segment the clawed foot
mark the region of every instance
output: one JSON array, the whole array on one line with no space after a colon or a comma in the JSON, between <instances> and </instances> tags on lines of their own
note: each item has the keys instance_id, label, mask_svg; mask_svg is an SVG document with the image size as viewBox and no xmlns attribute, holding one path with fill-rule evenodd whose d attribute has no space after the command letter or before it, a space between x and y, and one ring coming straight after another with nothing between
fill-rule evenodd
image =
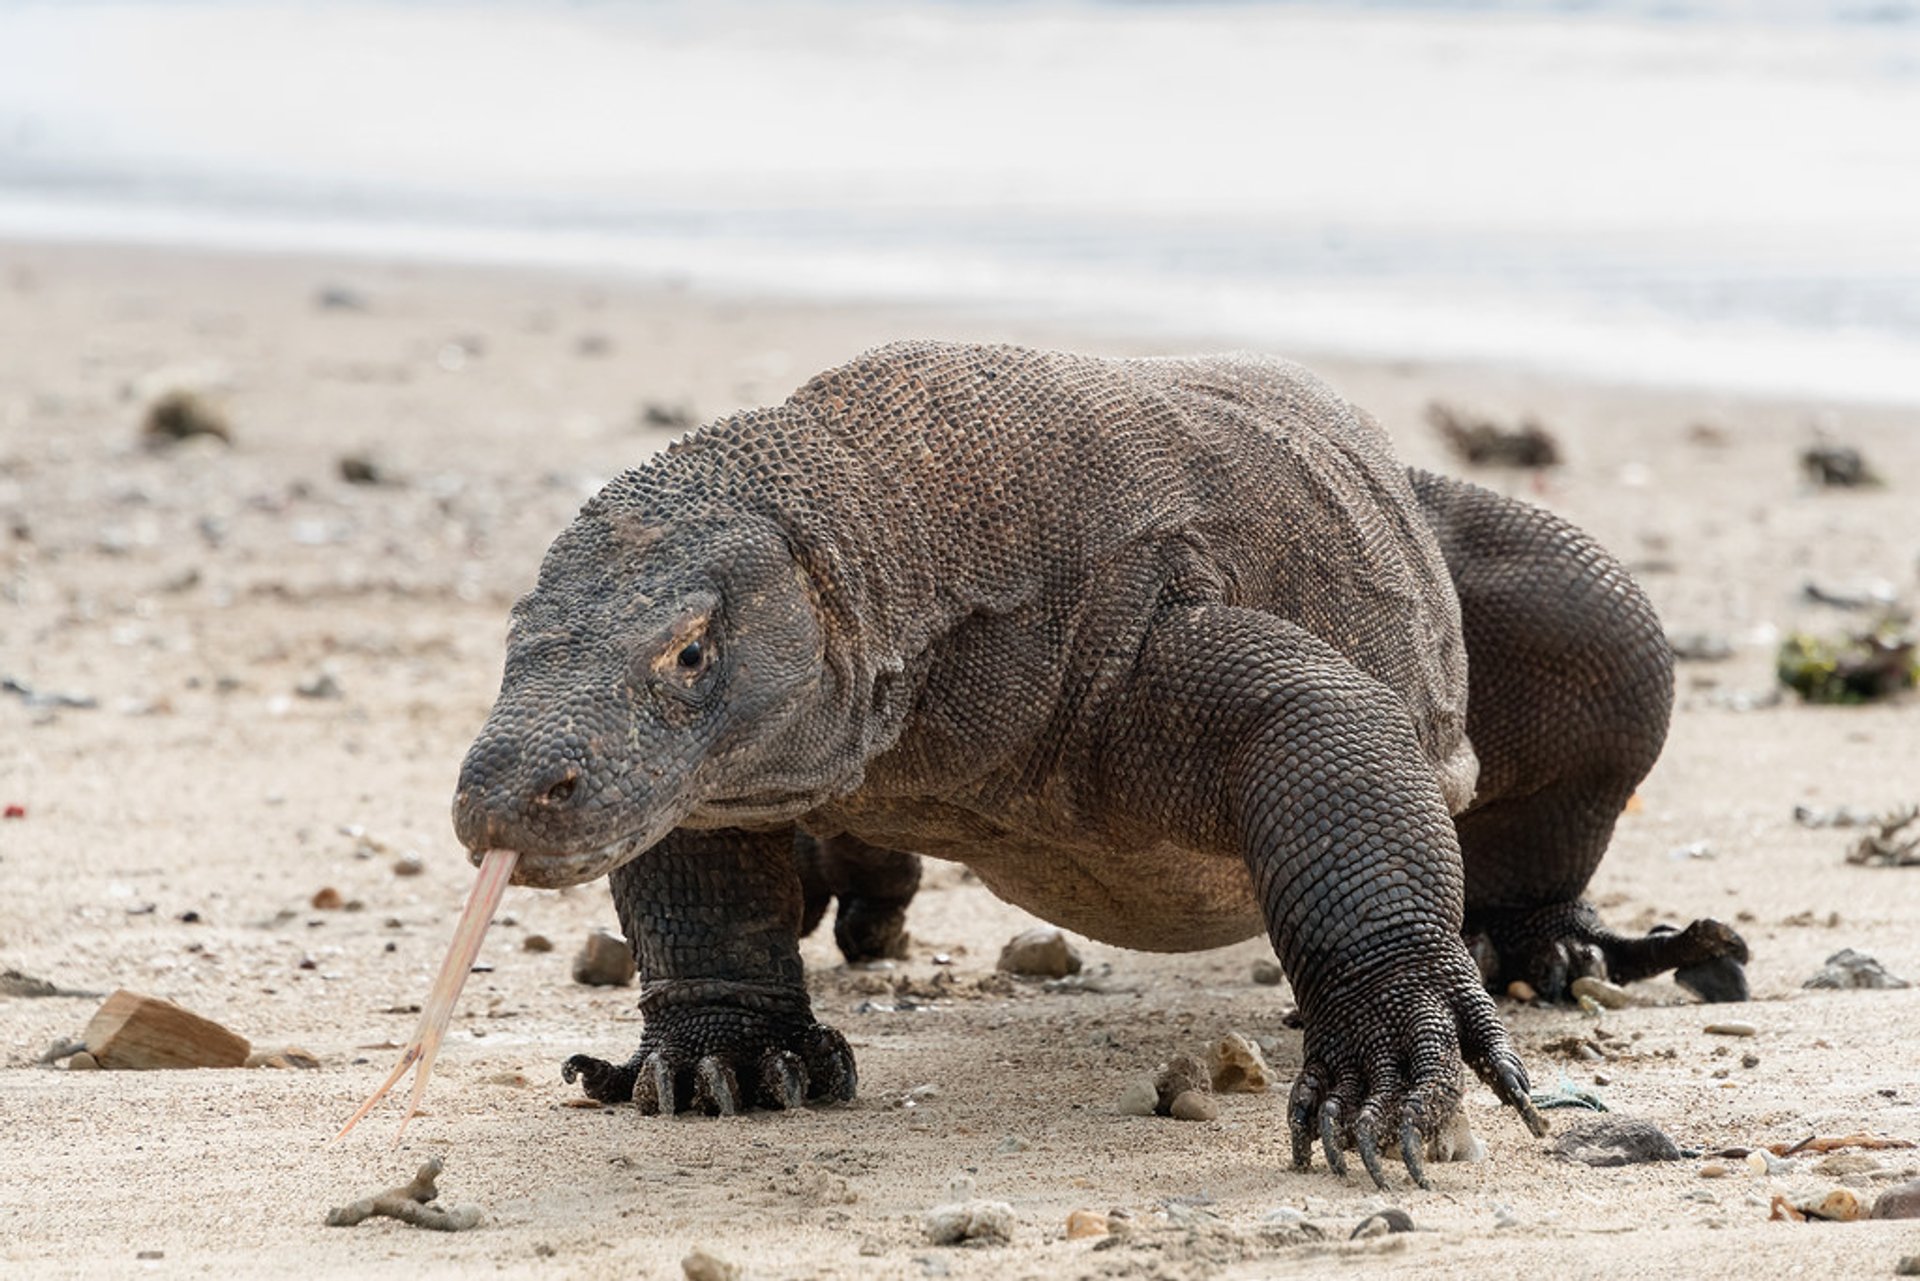
<instances>
[{"instance_id":1,"label":"clawed foot","mask_svg":"<svg viewBox=\"0 0 1920 1281\"><path fill-rule=\"evenodd\" d=\"M1548 1129L1530 1101L1528 1077L1486 991L1473 980L1470 963L1461 955L1443 990L1415 980L1396 988L1322 996L1307 1015L1306 1060L1290 1094L1289 1120L1294 1168L1306 1170L1317 1142L1331 1170L1346 1174L1346 1149L1353 1148L1377 1187L1389 1188L1380 1152L1396 1147L1415 1185L1428 1188L1422 1150L1460 1106L1463 1058L1538 1138Z\"/></svg>"},{"instance_id":2,"label":"clawed foot","mask_svg":"<svg viewBox=\"0 0 1920 1281\"><path fill-rule=\"evenodd\" d=\"M1565 903L1522 912L1488 913L1469 923L1470 942L1488 985L1500 991L1515 980L1525 980L1543 1000L1565 1002L1574 979L1590 975L1625 984L1673 970L1675 980L1709 1003L1743 1001L1749 997L1744 964L1750 957L1746 942L1730 927L1713 919L1698 919L1683 929L1661 926L1642 936L1621 935L1601 925L1592 908L1584 903Z\"/></svg>"},{"instance_id":3,"label":"clawed foot","mask_svg":"<svg viewBox=\"0 0 1920 1281\"><path fill-rule=\"evenodd\" d=\"M793 1109L814 1101L848 1101L856 1094L857 1076L853 1056L843 1036L830 1027L807 1020L782 1020L759 1012L727 1007L672 1007L650 1018L640 1047L632 1059L618 1066L583 1054L570 1057L561 1068L567 1082L579 1081L588 1097L610 1103L631 1101L646 1115L699 1111L709 1115L731 1115L750 1108Z\"/></svg>"}]
</instances>

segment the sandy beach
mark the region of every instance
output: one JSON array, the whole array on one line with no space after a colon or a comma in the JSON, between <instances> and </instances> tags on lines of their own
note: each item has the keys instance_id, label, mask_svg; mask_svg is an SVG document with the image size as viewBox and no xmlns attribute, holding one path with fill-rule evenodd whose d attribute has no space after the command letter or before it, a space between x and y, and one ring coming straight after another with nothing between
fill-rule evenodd
<instances>
[{"instance_id":1,"label":"sandy beach","mask_svg":"<svg viewBox=\"0 0 1920 1281\"><path fill-rule=\"evenodd\" d=\"M394 1147L395 1101L341 1142L327 1143L405 1042L472 877L446 818L458 765L497 688L508 609L582 499L688 427L784 396L813 372L895 337L1002 339L1118 354L1235 346L1203 332L1179 342L918 307L772 301L506 269L0 242L0 764L0 966L74 994L0 997L0 1271L9 1276L675 1276L697 1246L759 1278L1479 1276L1874 1277L1920 1251L1920 1222L1770 1222L1769 1203L1849 1186L1864 1200L1920 1175L1920 1149L1793 1158L1767 1175L1712 1156L1602 1170L1557 1159L1475 1083L1467 1107L1487 1159L1434 1167L1431 1193L1288 1167L1283 1090L1300 1060L1285 991L1252 982L1265 942L1177 957L1079 943L1097 982L1060 990L993 979L999 946L1031 921L950 865L933 865L912 915L913 954L890 970L848 970L823 936L805 942L815 1009L856 1047L862 1095L850 1106L716 1120L572 1107L557 1065L575 1051L624 1059L640 1034L634 990L574 984L568 963L588 931L615 925L604 882L557 893L512 888L467 990L421 1117ZM1549 427L1568 459L1551 473L1476 473L1583 523L1634 567L1673 632L1725 639L1730 658L1681 664L1673 734L1591 890L1613 925L1638 928L1710 915L1736 924L1753 947L1750 1004L1705 1008L1666 979L1635 986L1641 1005L1600 1014L1501 1003L1538 1089L1581 1088L1702 1153L1861 1132L1920 1141L1920 991L1805 990L1827 956L1849 947L1920 983L1920 869L1848 865L1857 830L1796 823L1795 806L1883 811L1920 801L1920 699L1843 709L1778 697L1773 648L1784 632L1848 630L1865 617L1806 595L1920 597L1920 410L1596 385L1521 370L1325 360L1290 351L1382 418L1408 461L1458 471L1424 417L1429 402ZM269 1049L303 1048L318 1069L75 1072L37 1061L120 987L176 1001ZM1233 1030L1268 1042L1279 1089L1222 1096L1219 1121L1193 1124L1117 1114L1128 1082ZM444 1158L443 1199L482 1210L480 1229L445 1236L383 1220L344 1230L322 1226L326 1210L403 1181L430 1155ZM985 1249L930 1246L921 1219L933 1205L977 1197L1013 1206L1013 1243ZM154 397L181 387L221 407L233 436L148 448L140 424ZM1796 461L1817 430L1859 448L1888 482L1878 490L1816 490ZM1065 1239L1074 1210L1126 1212L1126 1238ZM1354 1226L1387 1203L1404 1208L1420 1231L1349 1241ZM1705 1032L1726 1019L1753 1025L1746 1039Z\"/></svg>"}]
</instances>

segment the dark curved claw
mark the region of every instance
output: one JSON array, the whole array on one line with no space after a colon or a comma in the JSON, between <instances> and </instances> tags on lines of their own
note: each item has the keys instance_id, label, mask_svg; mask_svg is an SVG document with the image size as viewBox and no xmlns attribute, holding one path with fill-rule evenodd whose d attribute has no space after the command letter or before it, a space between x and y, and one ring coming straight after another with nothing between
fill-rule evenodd
<instances>
[{"instance_id":1,"label":"dark curved claw","mask_svg":"<svg viewBox=\"0 0 1920 1281\"><path fill-rule=\"evenodd\" d=\"M1345 1177L1347 1169L1339 1127L1340 1104L1337 1098L1328 1098L1320 1105L1318 1120L1321 1145L1330 1169L1336 1174Z\"/></svg>"},{"instance_id":2,"label":"dark curved claw","mask_svg":"<svg viewBox=\"0 0 1920 1281\"><path fill-rule=\"evenodd\" d=\"M1522 1120L1534 1137L1544 1137L1551 1129L1530 1098L1530 1085L1523 1069L1515 1062L1501 1061L1494 1064L1491 1084L1501 1101L1518 1112Z\"/></svg>"},{"instance_id":3,"label":"dark curved claw","mask_svg":"<svg viewBox=\"0 0 1920 1281\"><path fill-rule=\"evenodd\" d=\"M803 1063L798 1055L788 1050L778 1050L764 1056L759 1067L759 1097L766 1106L786 1110L796 1110L804 1105L807 1088L807 1074Z\"/></svg>"},{"instance_id":4,"label":"dark curved claw","mask_svg":"<svg viewBox=\"0 0 1920 1281\"><path fill-rule=\"evenodd\" d=\"M663 1054L656 1052L648 1055L640 1065L633 1094L633 1101L643 1114L672 1116L679 1110L681 1101L677 1088L675 1069Z\"/></svg>"},{"instance_id":5,"label":"dark curved claw","mask_svg":"<svg viewBox=\"0 0 1920 1281\"><path fill-rule=\"evenodd\" d=\"M851 1048L839 1031L823 1024L814 1024L808 1035L804 1061L812 1095L840 1102L852 1101L857 1091L857 1067Z\"/></svg>"},{"instance_id":6,"label":"dark curved claw","mask_svg":"<svg viewBox=\"0 0 1920 1281\"><path fill-rule=\"evenodd\" d=\"M1293 1168L1300 1171L1309 1170L1315 1134L1315 1119L1320 1102L1320 1089L1317 1076L1310 1070L1305 1070L1292 1089L1289 1105L1288 1120L1291 1143Z\"/></svg>"},{"instance_id":7,"label":"dark curved claw","mask_svg":"<svg viewBox=\"0 0 1920 1281\"><path fill-rule=\"evenodd\" d=\"M586 1096L601 1103L624 1103L632 1100L637 1075L632 1065L615 1065L589 1055L573 1055L562 1064L561 1073L567 1083L581 1082Z\"/></svg>"},{"instance_id":8,"label":"dark curved claw","mask_svg":"<svg viewBox=\"0 0 1920 1281\"><path fill-rule=\"evenodd\" d=\"M1381 1164L1373 1119L1364 1111L1354 1127L1355 1143L1363 1165L1380 1190L1391 1190Z\"/></svg>"},{"instance_id":9,"label":"dark curved claw","mask_svg":"<svg viewBox=\"0 0 1920 1281\"><path fill-rule=\"evenodd\" d=\"M709 1109L713 1114L728 1116L737 1114L741 1107L739 1086L733 1069L717 1056L706 1055L696 1065L693 1104Z\"/></svg>"},{"instance_id":10,"label":"dark curved claw","mask_svg":"<svg viewBox=\"0 0 1920 1281\"><path fill-rule=\"evenodd\" d=\"M1423 1142L1417 1121L1411 1117L1403 1123L1400 1135L1400 1150L1403 1161L1414 1183L1423 1190L1431 1190L1431 1185L1425 1174L1422 1153Z\"/></svg>"}]
</instances>

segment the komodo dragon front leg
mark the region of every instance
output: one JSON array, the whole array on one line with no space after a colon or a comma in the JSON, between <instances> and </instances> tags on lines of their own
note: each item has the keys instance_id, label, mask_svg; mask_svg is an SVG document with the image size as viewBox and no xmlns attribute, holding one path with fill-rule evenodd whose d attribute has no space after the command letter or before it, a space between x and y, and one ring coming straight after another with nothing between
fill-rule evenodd
<instances>
[{"instance_id":1,"label":"komodo dragon front leg","mask_svg":"<svg viewBox=\"0 0 1920 1281\"><path fill-rule=\"evenodd\" d=\"M1405 707L1393 693L1323 642L1279 618L1221 605L1171 608L1154 625L1104 743L1102 790L1125 824L1190 848L1243 856L1304 1020L1304 1061L1292 1088L1289 1110L1293 1163L1304 1170L1317 1139L1334 1171L1345 1172L1344 1150L1355 1147L1373 1180L1386 1187L1379 1148L1397 1145L1413 1179L1425 1187L1420 1149L1460 1105L1462 1058L1540 1135L1546 1127L1529 1101L1528 1077L1462 942L1463 869L1453 823Z\"/></svg>"},{"instance_id":2,"label":"komodo dragon front leg","mask_svg":"<svg viewBox=\"0 0 1920 1281\"><path fill-rule=\"evenodd\" d=\"M727 1115L748 1107L795 1108L810 1100L851 1100L856 1090L853 1054L840 1033L814 1020L797 943L802 911L801 884L790 831L759 833L729 830L674 832L643 856L614 869L610 877L617 914L635 952L642 984L643 1039L633 1057L621 1066L580 1054L566 1060L562 1074L601 1102L633 1102L647 1114L693 1110Z\"/></svg>"}]
</instances>

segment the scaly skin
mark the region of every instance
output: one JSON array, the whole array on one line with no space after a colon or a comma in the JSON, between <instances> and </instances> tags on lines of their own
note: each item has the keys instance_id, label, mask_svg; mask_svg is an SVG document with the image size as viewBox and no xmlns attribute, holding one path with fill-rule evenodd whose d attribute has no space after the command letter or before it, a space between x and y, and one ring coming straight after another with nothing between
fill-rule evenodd
<instances>
[{"instance_id":1,"label":"scaly skin","mask_svg":"<svg viewBox=\"0 0 1920 1281\"><path fill-rule=\"evenodd\" d=\"M920 852L967 862L995 892L1061 924L1121 945L1168 951L1217 946L1266 929L1290 977L1305 1025L1305 1060L1288 1109L1296 1165L1318 1144L1337 1171L1351 1148L1384 1187L1383 1146L1424 1183L1418 1151L1458 1107L1463 1058L1539 1133L1522 1067L1462 939L1463 927L1493 936L1501 972L1554 964L1586 945L1648 963L1702 948L1606 938L1577 902L1621 804L1660 748L1670 694L1663 650L1642 636L1651 613L1618 566L1551 517L1400 467L1374 424L1299 367L1255 357L1115 362L1004 347L903 343L818 376L781 406L724 419L607 486L553 544L534 591L516 606L501 694L461 773L454 824L469 849L515 848L522 883L564 886L608 873L644 980L645 1039L626 1066L578 1056L567 1065L597 1098L633 1097L645 1110L779 1106L852 1094L852 1056L808 1007L795 936L838 896L840 942L852 955L897 949ZM1634 654L1614 663L1600 619L1617 618ZM1595 771L1583 755L1597 742L1617 750ZM1598 702L1594 732L1564 736Z\"/></svg>"}]
</instances>

